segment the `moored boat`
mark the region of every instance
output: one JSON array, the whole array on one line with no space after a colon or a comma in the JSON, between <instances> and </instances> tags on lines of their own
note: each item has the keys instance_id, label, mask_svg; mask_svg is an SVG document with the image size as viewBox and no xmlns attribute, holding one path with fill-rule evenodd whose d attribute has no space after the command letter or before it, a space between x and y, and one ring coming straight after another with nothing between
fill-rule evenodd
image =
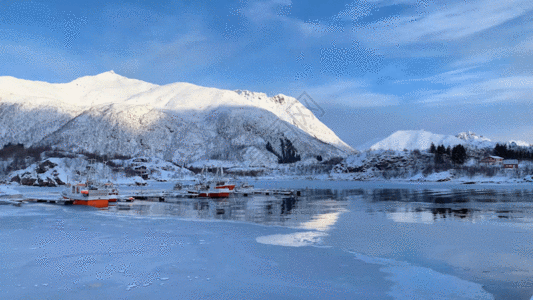
<instances>
[{"instance_id":1,"label":"moored boat","mask_svg":"<svg viewBox=\"0 0 533 300\"><path fill-rule=\"evenodd\" d=\"M230 196L233 192L228 188L227 188L217 187L217 186L213 189L208 191L207 193L207 197L212 198L226 198Z\"/></svg>"},{"instance_id":2,"label":"moored boat","mask_svg":"<svg viewBox=\"0 0 533 300\"><path fill-rule=\"evenodd\" d=\"M71 201L73 205L85 205L99 208L103 208L108 207L110 201L116 201L119 193L115 194L114 190L103 186L97 186L86 184L81 183L73 185L68 184L66 189L62 193L63 198L68 201Z\"/></svg>"},{"instance_id":3,"label":"moored boat","mask_svg":"<svg viewBox=\"0 0 533 300\"><path fill-rule=\"evenodd\" d=\"M109 206L109 202L116 202L119 197L118 189L110 182L102 184L97 179L96 172L93 165L94 161L88 165L87 179L86 179L85 183L67 184L66 188L61 193L64 200L70 202L74 205L85 205L100 208L105 208Z\"/></svg>"},{"instance_id":4,"label":"moored boat","mask_svg":"<svg viewBox=\"0 0 533 300\"><path fill-rule=\"evenodd\" d=\"M223 170L221 166L217 171L216 173L214 183L213 181L214 190L210 190L208 194L208 197L213 198L224 198L228 197L233 193L235 186L235 184L229 182L229 180L225 179L223 174Z\"/></svg>"}]
</instances>

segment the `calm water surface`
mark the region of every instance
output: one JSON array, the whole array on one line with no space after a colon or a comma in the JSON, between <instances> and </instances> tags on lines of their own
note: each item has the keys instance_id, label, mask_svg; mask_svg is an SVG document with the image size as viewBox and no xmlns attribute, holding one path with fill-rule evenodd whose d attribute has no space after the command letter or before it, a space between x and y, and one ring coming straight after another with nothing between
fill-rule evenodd
<instances>
[{"instance_id":1,"label":"calm water surface","mask_svg":"<svg viewBox=\"0 0 533 300\"><path fill-rule=\"evenodd\" d=\"M327 189L322 182L316 189L304 184L283 183L276 186L292 187L303 191L302 197L262 196L239 197L216 201L205 199L167 199L170 203L138 202L111 207L107 213L133 215L174 216L187 219L220 220L304 229L321 233L312 242L318 245L334 247L374 257L393 259L432 269L439 272L482 284L484 289L501 299L529 299L533 293L533 189L526 186L518 187L470 187L456 186L441 188L430 186L357 186L353 188L344 183ZM260 187L271 187L271 182L255 184Z\"/></svg>"},{"instance_id":2,"label":"calm water surface","mask_svg":"<svg viewBox=\"0 0 533 300\"><path fill-rule=\"evenodd\" d=\"M267 196L234 197L222 200L198 199L168 199L164 202L137 201L132 203L120 203L100 213L127 216L175 217L191 220L206 220L244 223L293 228L309 232L313 238L306 241L310 245L325 246L370 257L390 259L429 269L483 285L484 289L499 299L530 299L533 293L533 188L525 185L511 186L471 186L449 185L371 184L328 182L277 182L267 181L254 183L258 188L294 188L302 191L303 195L299 197ZM159 183L148 188L169 188L169 183Z\"/></svg>"}]
</instances>

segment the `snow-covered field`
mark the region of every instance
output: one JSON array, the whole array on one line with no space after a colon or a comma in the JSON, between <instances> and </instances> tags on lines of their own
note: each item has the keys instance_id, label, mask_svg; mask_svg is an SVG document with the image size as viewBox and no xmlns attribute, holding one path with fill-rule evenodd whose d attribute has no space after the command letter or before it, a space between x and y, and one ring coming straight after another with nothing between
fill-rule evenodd
<instances>
[{"instance_id":1,"label":"snow-covered field","mask_svg":"<svg viewBox=\"0 0 533 300\"><path fill-rule=\"evenodd\" d=\"M125 209L98 210L86 207L50 205L42 203L0 207L0 299L38 298L43 299L97 298L106 299L231 299L242 298L265 299L486 299L529 299L533 293L533 257L530 239L533 221L532 189L521 185L465 185L450 183L417 183L325 181L259 181L250 182L260 188L291 188L305 190L306 195L296 199L253 197L221 202L193 199L172 203L134 202ZM14 186L10 187L24 194L37 193L52 195L61 189ZM149 182L147 189L171 187L171 182Z\"/></svg>"}]
</instances>

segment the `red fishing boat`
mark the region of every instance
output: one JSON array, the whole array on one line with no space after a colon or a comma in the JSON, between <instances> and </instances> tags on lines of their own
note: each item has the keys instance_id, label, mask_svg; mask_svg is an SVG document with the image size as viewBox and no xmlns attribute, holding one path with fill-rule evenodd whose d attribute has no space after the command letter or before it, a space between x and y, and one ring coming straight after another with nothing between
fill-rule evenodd
<instances>
[{"instance_id":1,"label":"red fishing boat","mask_svg":"<svg viewBox=\"0 0 533 300\"><path fill-rule=\"evenodd\" d=\"M108 183L102 184L98 182L96 172L93 165L94 161L88 165L87 178L85 183L67 184L67 188L61 192L63 199L70 202L74 205L85 205L100 208L108 207L109 202L116 202L118 198L118 191L112 183Z\"/></svg>"}]
</instances>

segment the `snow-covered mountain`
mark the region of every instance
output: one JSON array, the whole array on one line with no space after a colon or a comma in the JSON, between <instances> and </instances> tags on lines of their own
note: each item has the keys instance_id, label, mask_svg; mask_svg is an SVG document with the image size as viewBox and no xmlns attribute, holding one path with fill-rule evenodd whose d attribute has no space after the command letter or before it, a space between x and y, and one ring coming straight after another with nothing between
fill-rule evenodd
<instances>
[{"instance_id":1,"label":"snow-covered mountain","mask_svg":"<svg viewBox=\"0 0 533 300\"><path fill-rule=\"evenodd\" d=\"M489 139L471 132L462 132L455 136L449 135L436 134L422 130L415 131L410 129L406 131L398 131L371 146L369 150L393 150L400 151L405 149L410 150L427 150L432 143L436 145L443 145L446 147L461 144L468 147L479 148L489 148L494 147L496 143Z\"/></svg>"},{"instance_id":2,"label":"snow-covered mountain","mask_svg":"<svg viewBox=\"0 0 533 300\"><path fill-rule=\"evenodd\" d=\"M519 147L531 147L532 145L530 143L518 140L511 140L507 142L507 145L512 148Z\"/></svg>"},{"instance_id":3,"label":"snow-covered mountain","mask_svg":"<svg viewBox=\"0 0 533 300\"><path fill-rule=\"evenodd\" d=\"M467 143L462 145L464 145L476 148L493 148L496 144L496 142L494 142L487 138L480 135L478 135L470 131L466 132L462 132L455 136Z\"/></svg>"},{"instance_id":4,"label":"snow-covered mountain","mask_svg":"<svg viewBox=\"0 0 533 300\"><path fill-rule=\"evenodd\" d=\"M437 134L422 130L415 131L411 130L405 131L398 131L386 138L376 143L370 147L370 150L395 150L400 151L405 149L410 150L416 150L414 149L424 150L429 149L431 143L438 145L451 146L465 143L465 141L454 136Z\"/></svg>"},{"instance_id":5,"label":"snow-covered mountain","mask_svg":"<svg viewBox=\"0 0 533 300\"><path fill-rule=\"evenodd\" d=\"M353 149L341 140L310 111L295 98L282 95L269 97L265 94L245 91L233 91L202 87L187 83L175 83L161 86L123 77L111 71L94 76L86 76L65 84L55 84L17 79L12 77L0 77L0 148L8 143L22 143L26 146L39 145L50 145L66 150L82 150L95 153L158 157L180 163L187 163L204 159L215 159L239 161L251 165L267 165L275 162L289 140L303 160L307 159L341 157L353 153ZM272 146L272 151L267 151L267 142Z\"/></svg>"}]
</instances>

